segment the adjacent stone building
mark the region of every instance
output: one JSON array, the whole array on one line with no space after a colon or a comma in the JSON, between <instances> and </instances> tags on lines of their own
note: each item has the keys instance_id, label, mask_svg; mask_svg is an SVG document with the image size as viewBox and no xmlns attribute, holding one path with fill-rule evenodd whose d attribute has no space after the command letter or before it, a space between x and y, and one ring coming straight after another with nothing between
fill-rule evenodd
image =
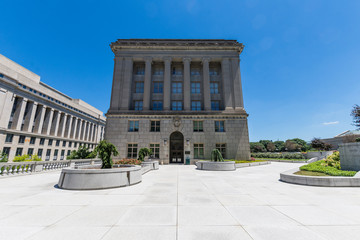
<instances>
[{"instance_id":1,"label":"adjacent stone building","mask_svg":"<svg viewBox=\"0 0 360 240\"><path fill-rule=\"evenodd\" d=\"M81 145L86 145L92 150L103 137L106 119L101 111L79 99L73 99L40 81L40 76L37 75L0 54L0 151L4 152L8 155L10 162L17 155L29 154L30 155L36 154L44 160L63 160L72 150L76 150Z\"/></svg>"},{"instance_id":2,"label":"adjacent stone building","mask_svg":"<svg viewBox=\"0 0 360 240\"><path fill-rule=\"evenodd\" d=\"M120 39L110 45L115 57L112 91L110 105L107 115L105 139L115 144L119 150L120 158L136 158L140 148L147 147L152 149L155 157L160 159L164 163L183 163L188 156L191 160L210 159L211 149L218 148L226 159L250 159L250 154L247 119L248 115L244 109L240 71L239 56L245 46L235 40L197 40L175 39Z\"/></svg>"}]
</instances>

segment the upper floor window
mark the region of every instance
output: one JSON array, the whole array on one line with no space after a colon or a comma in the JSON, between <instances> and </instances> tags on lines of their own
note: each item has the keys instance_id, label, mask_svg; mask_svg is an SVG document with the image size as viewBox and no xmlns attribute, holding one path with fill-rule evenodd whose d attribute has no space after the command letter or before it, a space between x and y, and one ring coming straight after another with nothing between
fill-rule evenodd
<instances>
[{"instance_id":1,"label":"upper floor window","mask_svg":"<svg viewBox=\"0 0 360 240\"><path fill-rule=\"evenodd\" d=\"M172 70L172 75L182 75L182 71L181 67L173 67Z\"/></svg>"},{"instance_id":2,"label":"upper floor window","mask_svg":"<svg viewBox=\"0 0 360 240\"><path fill-rule=\"evenodd\" d=\"M193 131L196 132L203 132L203 121L193 121Z\"/></svg>"},{"instance_id":3,"label":"upper floor window","mask_svg":"<svg viewBox=\"0 0 360 240\"><path fill-rule=\"evenodd\" d=\"M156 93L163 93L163 82L154 82L154 87L153 92Z\"/></svg>"},{"instance_id":4,"label":"upper floor window","mask_svg":"<svg viewBox=\"0 0 360 240\"><path fill-rule=\"evenodd\" d=\"M215 132L225 132L224 121L215 121Z\"/></svg>"},{"instance_id":5,"label":"upper floor window","mask_svg":"<svg viewBox=\"0 0 360 240\"><path fill-rule=\"evenodd\" d=\"M62 146L65 147L66 147L66 141L63 141L63 142Z\"/></svg>"},{"instance_id":6,"label":"upper floor window","mask_svg":"<svg viewBox=\"0 0 360 240\"><path fill-rule=\"evenodd\" d=\"M163 75L164 73L164 71L162 67L155 67L153 71L153 75Z\"/></svg>"},{"instance_id":7,"label":"upper floor window","mask_svg":"<svg viewBox=\"0 0 360 240\"><path fill-rule=\"evenodd\" d=\"M210 93L213 94L218 94L219 92L218 87L218 83L210 83Z\"/></svg>"},{"instance_id":8,"label":"upper floor window","mask_svg":"<svg viewBox=\"0 0 360 240\"><path fill-rule=\"evenodd\" d=\"M219 71L218 68L210 68L209 71L209 75L219 75Z\"/></svg>"},{"instance_id":9,"label":"upper floor window","mask_svg":"<svg viewBox=\"0 0 360 240\"><path fill-rule=\"evenodd\" d=\"M220 110L220 102L218 101L211 101L211 110L215 110L216 111Z\"/></svg>"},{"instance_id":10,"label":"upper floor window","mask_svg":"<svg viewBox=\"0 0 360 240\"><path fill-rule=\"evenodd\" d=\"M139 121L134 121L130 120L129 123L129 127L128 131L131 132L138 132L139 130Z\"/></svg>"},{"instance_id":11,"label":"upper floor window","mask_svg":"<svg viewBox=\"0 0 360 240\"><path fill-rule=\"evenodd\" d=\"M173 82L172 85L172 93L182 93L182 83L180 82Z\"/></svg>"},{"instance_id":12,"label":"upper floor window","mask_svg":"<svg viewBox=\"0 0 360 240\"><path fill-rule=\"evenodd\" d=\"M162 110L163 109L163 105L162 101L153 101L152 111L153 110Z\"/></svg>"},{"instance_id":13,"label":"upper floor window","mask_svg":"<svg viewBox=\"0 0 360 240\"><path fill-rule=\"evenodd\" d=\"M15 135L11 134L7 134L6 137L5 142L7 143L11 143L13 140L13 136Z\"/></svg>"},{"instance_id":14,"label":"upper floor window","mask_svg":"<svg viewBox=\"0 0 360 240\"><path fill-rule=\"evenodd\" d=\"M180 101L172 101L172 110L175 111L181 111L182 109L182 102Z\"/></svg>"},{"instance_id":15,"label":"upper floor window","mask_svg":"<svg viewBox=\"0 0 360 240\"><path fill-rule=\"evenodd\" d=\"M160 132L160 120L154 120L156 121L151 121L151 126L150 131L153 132Z\"/></svg>"},{"instance_id":16,"label":"upper floor window","mask_svg":"<svg viewBox=\"0 0 360 240\"><path fill-rule=\"evenodd\" d=\"M24 135L20 135L19 138L18 144L19 143L24 143L25 141L25 136Z\"/></svg>"},{"instance_id":17,"label":"upper floor window","mask_svg":"<svg viewBox=\"0 0 360 240\"><path fill-rule=\"evenodd\" d=\"M191 71L191 75L200 75L200 69L198 68L192 68Z\"/></svg>"},{"instance_id":18,"label":"upper floor window","mask_svg":"<svg viewBox=\"0 0 360 240\"><path fill-rule=\"evenodd\" d=\"M40 138L40 143L38 144L43 145L44 145L45 141L45 138Z\"/></svg>"},{"instance_id":19,"label":"upper floor window","mask_svg":"<svg viewBox=\"0 0 360 240\"><path fill-rule=\"evenodd\" d=\"M60 140L56 140L56 146L59 146L60 144Z\"/></svg>"},{"instance_id":20,"label":"upper floor window","mask_svg":"<svg viewBox=\"0 0 360 240\"><path fill-rule=\"evenodd\" d=\"M191 93L201 93L200 84L201 83L191 83Z\"/></svg>"},{"instance_id":21,"label":"upper floor window","mask_svg":"<svg viewBox=\"0 0 360 240\"><path fill-rule=\"evenodd\" d=\"M196 111L200 111L201 109L201 101L192 101L191 104L191 110Z\"/></svg>"},{"instance_id":22,"label":"upper floor window","mask_svg":"<svg viewBox=\"0 0 360 240\"><path fill-rule=\"evenodd\" d=\"M135 110L143 110L143 101L135 101L134 106L135 104L134 109Z\"/></svg>"},{"instance_id":23,"label":"upper floor window","mask_svg":"<svg viewBox=\"0 0 360 240\"><path fill-rule=\"evenodd\" d=\"M50 139L48 141L48 146L52 146L53 141L54 140Z\"/></svg>"},{"instance_id":24,"label":"upper floor window","mask_svg":"<svg viewBox=\"0 0 360 240\"><path fill-rule=\"evenodd\" d=\"M35 144L36 138L37 137L31 137L30 140L30 144Z\"/></svg>"},{"instance_id":25,"label":"upper floor window","mask_svg":"<svg viewBox=\"0 0 360 240\"><path fill-rule=\"evenodd\" d=\"M143 93L144 91L144 82L136 82L135 85L135 92L138 93Z\"/></svg>"},{"instance_id":26,"label":"upper floor window","mask_svg":"<svg viewBox=\"0 0 360 240\"><path fill-rule=\"evenodd\" d=\"M145 71L145 66L136 66L135 70L135 74L138 75L144 75Z\"/></svg>"}]
</instances>

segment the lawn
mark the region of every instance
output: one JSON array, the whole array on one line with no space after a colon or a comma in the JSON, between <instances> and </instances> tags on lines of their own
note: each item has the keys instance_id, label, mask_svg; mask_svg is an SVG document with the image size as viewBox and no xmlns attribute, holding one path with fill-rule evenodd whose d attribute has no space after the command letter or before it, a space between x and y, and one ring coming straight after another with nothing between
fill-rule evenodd
<instances>
[{"instance_id":1,"label":"lawn","mask_svg":"<svg viewBox=\"0 0 360 240\"><path fill-rule=\"evenodd\" d=\"M266 162L266 160L237 160L231 159L227 159L223 161L235 161L235 163L246 163L261 162Z\"/></svg>"},{"instance_id":2,"label":"lawn","mask_svg":"<svg viewBox=\"0 0 360 240\"><path fill-rule=\"evenodd\" d=\"M273 158L257 158L257 159L265 161L271 160L282 161L301 161L305 162L309 160L310 159L291 159L279 158L281 159Z\"/></svg>"},{"instance_id":3,"label":"lawn","mask_svg":"<svg viewBox=\"0 0 360 240\"><path fill-rule=\"evenodd\" d=\"M329 166L324 166L325 160L319 160L321 161L314 162L300 167L300 170L304 171L308 171L313 172L323 173L327 175L334 176L343 176L352 177L358 172L354 171L349 171L339 170L338 168Z\"/></svg>"},{"instance_id":4,"label":"lawn","mask_svg":"<svg viewBox=\"0 0 360 240\"><path fill-rule=\"evenodd\" d=\"M331 176L324 173L317 172L305 171L296 171L298 172L293 173L297 175L310 176Z\"/></svg>"}]
</instances>

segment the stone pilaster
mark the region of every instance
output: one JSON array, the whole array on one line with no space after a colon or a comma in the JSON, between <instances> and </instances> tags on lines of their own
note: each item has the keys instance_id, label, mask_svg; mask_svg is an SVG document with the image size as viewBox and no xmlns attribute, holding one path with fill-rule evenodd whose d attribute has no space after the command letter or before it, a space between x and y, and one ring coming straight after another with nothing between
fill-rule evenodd
<instances>
[{"instance_id":1,"label":"stone pilaster","mask_svg":"<svg viewBox=\"0 0 360 240\"><path fill-rule=\"evenodd\" d=\"M42 134L50 135L51 124L52 122L54 111L54 109L50 108L47 109L48 114L46 116L44 120L43 131L42 129Z\"/></svg>"},{"instance_id":2,"label":"stone pilaster","mask_svg":"<svg viewBox=\"0 0 360 240\"><path fill-rule=\"evenodd\" d=\"M170 102L171 96L171 57L165 57L163 58L164 62L164 77L163 102L163 109L166 110L170 110L170 108L171 100Z\"/></svg>"},{"instance_id":3,"label":"stone pilaster","mask_svg":"<svg viewBox=\"0 0 360 240\"><path fill-rule=\"evenodd\" d=\"M37 107L37 103L32 102L28 102L29 105L28 112L27 116L25 118L23 131L31 132L34 124L34 120L36 112Z\"/></svg>"},{"instance_id":4,"label":"stone pilaster","mask_svg":"<svg viewBox=\"0 0 360 240\"><path fill-rule=\"evenodd\" d=\"M124 68L124 75L122 89L122 94L121 105L120 109L123 110L129 110L130 104L130 100L132 92L131 90L132 82L133 63L133 59L130 57L126 57L124 61L125 61Z\"/></svg>"},{"instance_id":5,"label":"stone pilaster","mask_svg":"<svg viewBox=\"0 0 360 240\"><path fill-rule=\"evenodd\" d=\"M204 106L204 110L207 111L211 110L211 104L210 87L210 83L209 68L209 64L210 58L204 58L202 59L203 69L203 92Z\"/></svg>"},{"instance_id":6,"label":"stone pilaster","mask_svg":"<svg viewBox=\"0 0 360 240\"><path fill-rule=\"evenodd\" d=\"M222 82L223 88L222 86L223 91L222 96L223 94L224 109L228 111L232 111L233 109L233 94L231 77L230 68L230 62L228 58L223 58L222 61L221 65L222 71Z\"/></svg>"},{"instance_id":7,"label":"stone pilaster","mask_svg":"<svg viewBox=\"0 0 360 240\"><path fill-rule=\"evenodd\" d=\"M91 143L92 139L93 127L93 123L90 123L89 128L89 132L88 141L90 141Z\"/></svg>"},{"instance_id":8,"label":"stone pilaster","mask_svg":"<svg viewBox=\"0 0 360 240\"><path fill-rule=\"evenodd\" d=\"M42 131L44 120L46 109L47 108L43 105L38 105L39 110L36 111L39 111L36 117L35 122L34 132L40 134Z\"/></svg>"},{"instance_id":9,"label":"stone pilaster","mask_svg":"<svg viewBox=\"0 0 360 240\"><path fill-rule=\"evenodd\" d=\"M66 122L67 120L67 115L66 113L62 113L60 116L59 130L58 131L57 136L64 137L65 133Z\"/></svg>"},{"instance_id":10,"label":"stone pilaster","mask_svg":"<svg viewBox=\"0 0 360 240\"><path fill-rule=\"evenodd\" d=\"M113 82L112 86L111 99L110 106L110 110L116 110L120 109L120 107L122 96L122 88L121 90L122 80L123 62L124 62L122 57L115 57L114 62Z\"/></svg>"},{"instance_id":11,"label":"stone pilaster","mask_svg":"<svg viewBox=\"0 0 360 240\"><path fill-rule=\"evenodd\" d=\"M191 100L191 94L190 96L191 91L190 86L190 68L191 58L183 58L184 68L184 110L187 111L191 110L190 104Z\"/></svg>"},{"instance_id":12,"label":"stone pilaster","mask_svg":"<svg viewBox=\"0 0 360 240\"><path fill-rule=\"evenodd\" d=\"M241 81L240 68L240 62L239 58L233 58L232 60L231 58L233 77L233 82L234 100L234 104L235 110L244 110L243 100L242 91Z\"/></svg>"},{"instance_id":13,"label":"stone pilaster","mask_svg":"<svg viewBox=\"0 0 360 240\"><path fill-rule=\"evenodd\" d=\"M18 100L15 112L13 118L13 122L11 128L12 129L21 130L21 126L23 122L24 115L27 102L27 99L18 97Z\"/></svg>"},{"instance_id":14,"label":"stone pilaster","mask_svg":"<svg viewBox=\"0 0 360 240\"><path fill-rule=\"evenodd\" d=\"M78 119L79 118L73 117L72 124L72 131L70 135L71 135L71 138L75 139L77 138L78 126Z\"/></svg>"},{"instance_id":15,"label":"stone pilaster","mask_svg":"<svg viewBox=\"0 0 360 240\"><path fill-rule=\"evenodd\" d=\"M151 68L152 63L152 59L151 57L147 57L146 59L145 57L145 69L144 84L143 103L143 110L149 110L150 108L151 89L151 78L152 72Z\"/></svg>"},{"instance_id":16,"label":"stone pilaster","mask_svg":"<svg viewBox=\"0 0 360 240\"><path fill-rule=\"evenodd\" d=\"M59 126L60 119L61 113L60 111L54 111L53 120L51 125L50 135L57 136L57 134Z\"/></svg>"},{"instance_id":17,"label":"stone pilaster","mask_svg":"<svg viewBox=\"0 0 360 240\"><path fill-rule=\"evenodd\" d=\"M71 132L72 132L73 124L72 122L73 118L69 113L67 116L66 114L66 125L65 132L64 136L67 138L71 138L72 137Z\"/></svg>"}]
</instances>

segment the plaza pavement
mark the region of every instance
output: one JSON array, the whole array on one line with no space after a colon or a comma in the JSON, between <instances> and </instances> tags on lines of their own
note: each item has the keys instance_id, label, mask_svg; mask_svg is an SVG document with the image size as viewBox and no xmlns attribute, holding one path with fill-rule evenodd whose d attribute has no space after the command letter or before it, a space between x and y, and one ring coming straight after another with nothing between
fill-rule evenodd
<instances>
[{"instance_id":1,"label":"plaza pavement","mask_svg":"<svg viewBox=\"0 0 360 240\"><path fill-rule=\"evenodd\" d=\"M195 166L182 166L178 165L160 166L159 171L152 171L144 175L142 183L129 187L105 190L85 191L71 191L54 188L61 171L0 179L0 239L74 239L78 240L82 239L169 240L246 240L250 239L259 240L297 240L334 239L351 240L360 239L360 188L340 188L314 187L288 184L279 181L279 173L299 166L299 164L287 163L274 163L267 165L239 169L233 172L212 172L195 170Z\"/></svg>"}]
</instances>

